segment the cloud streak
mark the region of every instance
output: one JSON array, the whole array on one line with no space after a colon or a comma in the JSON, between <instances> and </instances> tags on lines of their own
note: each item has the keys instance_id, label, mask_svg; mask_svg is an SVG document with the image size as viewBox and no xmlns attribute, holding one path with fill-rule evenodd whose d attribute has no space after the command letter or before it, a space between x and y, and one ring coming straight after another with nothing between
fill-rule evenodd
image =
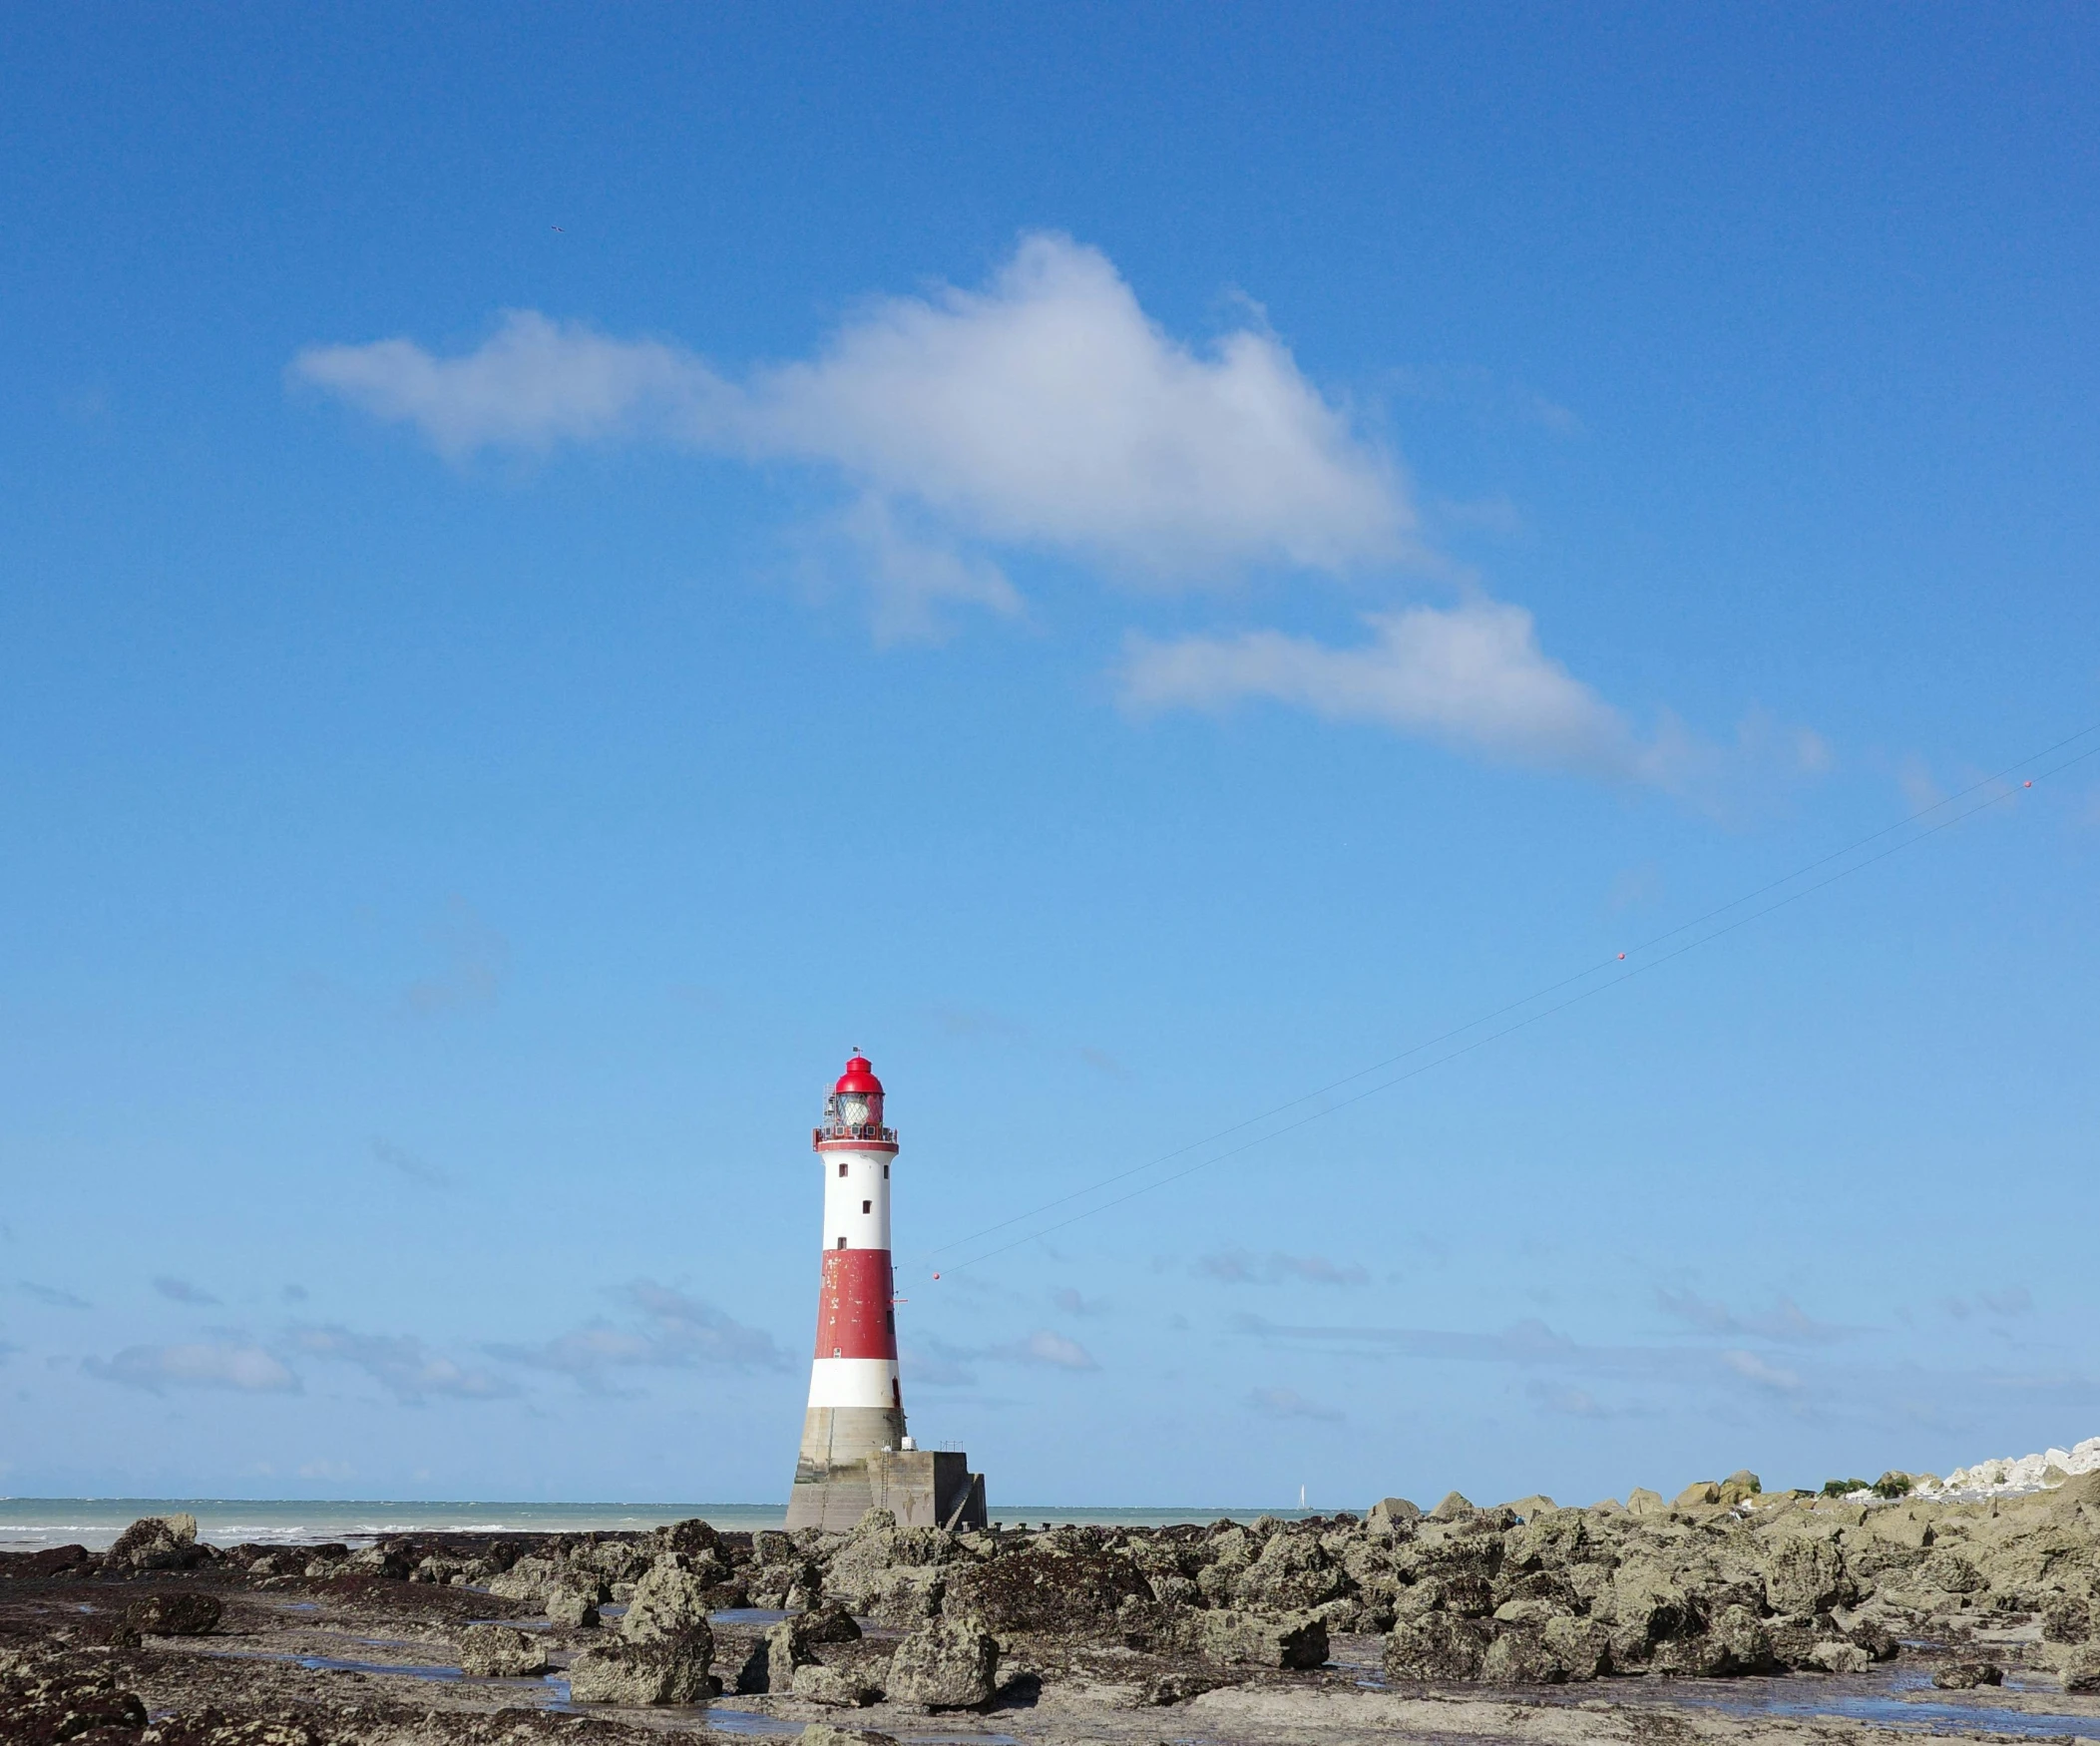
<instances>
[{"instance_id":1,"label":"cloud streak","mask_svg":"<svg viewBox=\"0 0 2100 1746\"><path fill-rule=\"evenodd\" d=\"M1319 1254L1293 1255L1278 1250L1261 1257L1243 1249L1230 1249L1198 1257L1191 1270L1199 1276L1229 1284L1278 1283L1288 1280L1317 1284L1343 1286L1361 1285L1368 1280L1368 1272L1360 1265L1339 1263Z\"/></svg>"}]
</instances>

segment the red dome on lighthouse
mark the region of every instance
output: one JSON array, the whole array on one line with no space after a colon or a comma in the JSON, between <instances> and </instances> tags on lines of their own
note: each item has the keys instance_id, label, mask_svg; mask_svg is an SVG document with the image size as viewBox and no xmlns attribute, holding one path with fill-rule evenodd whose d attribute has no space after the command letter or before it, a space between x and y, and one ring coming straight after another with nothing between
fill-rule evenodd
<instances>
[{"instance_id":1,"label":"red dome on lighthouse","mask_svg":"<svg viewBox=\"0 0 2100 1746\"><path fill-rule=\"evenodd\" d=\"M872 1064L864 1057L856 1053L846 1065L845 1072L835 1085L834 1091L838 1094L855 1093L880 1095L883 1091L882 1084L873 1072Z\"/></svg>"}]
</instances>

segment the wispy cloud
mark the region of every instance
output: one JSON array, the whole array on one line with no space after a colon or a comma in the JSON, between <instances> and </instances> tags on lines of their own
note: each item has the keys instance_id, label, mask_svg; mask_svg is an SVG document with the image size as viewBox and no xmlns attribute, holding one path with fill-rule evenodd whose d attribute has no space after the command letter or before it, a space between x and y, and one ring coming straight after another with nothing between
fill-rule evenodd
<instances>
[{"instance_id":1,"label":"wispy cloud","mask_svg":"<svg viewBox=\"0 0 2100 1746\"><path fill-rule=\"evenodd\" d=\"M1730 1350L1721 1355L1723 1363L1735 1374L1764 1388L1782 1393L1796 1393L1802 1388L1802 1380L1796 1372L1773 1364L1753 1352L1742 1350Z\"/></svg>"},{"instance_id":2,"label":"wispy cloud","mask_svg":"<svg viewBox=\"0 0 2100 1746\"><path fill-rule=\"evenodd\" d=\"M49 1307L77 1310L86 1310L92 1307L89 1301L69 1291L23 1280L17 1282L17 1288L27 1296Z\"/></svg>"},{"instance_id":3,"label":"wispy cloud","mask_svg":"<svg viewBox=\"0 0 2100 1746\"><path fill-rule=\"evenodd\" d=\"M218 1306L221 1299L194 1284L176 1277L163 1275L155 1277L152 1282L154 1290L163 1297L171 1301L192 1306Z\"/></svg>"},{"instance_id":4,"label":"wispy cloud","mask_svg":"<svg viewBox=\"0 0 2100 1746\"><path fill-rule=\"evenodd\" d=\"M635 1315L624 1324L601 1318L541 1344L491 1344L486 1350L504 1361L568 1375L589 1391L607 1390L612 1373L639 1368L717 1368L776 1371L788 1367L788 1359L768 1332L741 1324L718 1307L643 1278L622 1288L619 1295Z\"/></svg>"},{"instance_id":5,"label":"wispy cloud","mask_svg":"<svg viewBox=\"0 0 2100 1746\"><path fill-rule=\"evenodd\" d=\"M1779 1296L1773 1309L1762 1314L1740 1315L1719 1301L1704 1299L1686 1288L1657 1288L1657 1303L1664 1313L1703 1333L1730 1338L1749 1336L1790 1344L1829 1344L1849 1338L1861 1330L1813 1319L1791 1297Z\"/></svg>"},{"instance_id":6,"label":"wispy cloud","mask_svg":"<svg viewBox=\"0 0 2100 1746\"><path fill-rule=\"evenodd\" d=\"M1256 1387L1248 1397L1248 1406L1263 1416L1275 1419L1304 1419L1328 1423L1339 1423L1346 1417L1339 1409L1314 1401L1291 1387Z\"/></svg>"},{"instance_id":7,"label":"wispy cloud","mask_svg":"<svg viewBox=\"0 0 2100 1746\"><path fill-rule=\"evenodd\" d=\"M376 1159L409 1180L428 1186L441 1188L451 1186L452 1179L449 1173L406 1147L382 1136L373 1136L369 1148Z\"/></svg>"},{"instance_id":8,"label":"wispy cloud","mask_svg":"<svg viewBox=\"0 0 2100 1746\"><path fill-rule=\"evenodd\" d=\"M1081 1316L1101 1314L1107 1306L1103 1300L1088 1300L1076 1288L1062 1287L1052 1291L1051 1298L1054 1307L1066 1313Z\"/></svg>"},{"instance_id":9,"label":"wispy cloud","mask_svg":"<svg viewBox=\"0 0 2100 1746\"><path fill-rule=\"evenodd\" d=\"M1364 1284L1369 1275L1361 1265L1340 1263L1319 1254L1294 1255L1278 1250L1261 1256L1244 1249L1228 1249L1199 1257L1191 1268L1197 1275L1228 1284L1276 1283L1291 1280L1324 1285L1351 1286Z\"/></svg>"},{"instance_id":10,"label":"wispy cloud","mask_svg":"<svg viewBox=\"0 0 2100 1746\"><path fill-rule=\"evenodd\" d=\"M484 1400L516 1395L516 1384L486 1371L468 1368L437 1352L415 1335L361 1334L340 1325L295 1328L290 1342L298 1352L317 1358L342 1362L362 1370L398 1401L418 1406L433 1398Z\"/></svg>"},{"instance_id":11,"label":"wispy cloud","mask_svg":"<svg viewBox=\"0 0 2100 1746\"><path fill-rule=\"evenodd\" d=\"M2014 1286L1997 1291L1978 1291L1968 1298L1950 1295L1939 1300L1939 1308L1957 1319L1965 1319L1977 1311L2002 1318L2011 1318L2030 1314L2034 1308L2031 1292L2024 1286Z\"/></svg>"},{"instance_id":12,"label":"wispy cloud","mask_svg":"<svg viewBox=\"0 0 2100 1746\"><path fill-rule=\"evenodd\" d=\"M155 1393L170 1387L223 1389L249 1393L290 1393L299 1391L298 1378L276 1357L258 1345L238 1340L150 1346L144 1344L123 1349L107 1360L91 1358L83 1362L85 1372L102 1380Z\"/></svg>"}]
</instances>

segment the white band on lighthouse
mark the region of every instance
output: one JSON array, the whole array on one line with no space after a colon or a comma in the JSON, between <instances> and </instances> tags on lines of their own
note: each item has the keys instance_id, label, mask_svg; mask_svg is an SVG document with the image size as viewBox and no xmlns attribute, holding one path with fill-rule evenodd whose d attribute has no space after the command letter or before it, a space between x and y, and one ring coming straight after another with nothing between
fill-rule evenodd
<instances>
[{"instance_id":1,"label":"white band on lighthouse","mask_svg":"<svg viewBox=\"0 0 2100 1746\"><path fill-rule=\"evenodd\" d=\"M811 1409L836 1408L894 1409L898 1403L899 1388L897 1364L894 1360L819 1356L813 1363L808 1405Z\"/></svg>"}]
</instances>

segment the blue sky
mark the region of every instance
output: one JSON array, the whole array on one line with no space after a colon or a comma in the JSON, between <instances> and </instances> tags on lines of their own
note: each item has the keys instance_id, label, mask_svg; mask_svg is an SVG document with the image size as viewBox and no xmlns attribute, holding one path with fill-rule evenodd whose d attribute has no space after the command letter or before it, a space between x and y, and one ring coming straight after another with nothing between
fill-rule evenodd
<instances>
[{"instance_id":1,"label":"blue sky","mask_svg":"<svg viewBox=\"0 0 2100 1746\"><path fill-rule=\"evenodd\" d=\"M966 1445L1008 1503L1363 1504L1383 1494L1594 1497L1752 1467L1775 1485L2028 1451L2100 1430L2092 1347L2099 761L2029 756L2100 720L2095 22L2086 10L1297 8L549 8L15 11L0 64L0 1488L13 1493L760 1501L785 1494L805 1386L820 1190L803 1134L850 1046L866 1047L892 1090L907 1407L926 1442ZM1676 958L1646 943L1914 813L1933 835ZM1211 1136L1579 974L1586 980L1227 1139Z\"/></svg>"}]
</instances>

